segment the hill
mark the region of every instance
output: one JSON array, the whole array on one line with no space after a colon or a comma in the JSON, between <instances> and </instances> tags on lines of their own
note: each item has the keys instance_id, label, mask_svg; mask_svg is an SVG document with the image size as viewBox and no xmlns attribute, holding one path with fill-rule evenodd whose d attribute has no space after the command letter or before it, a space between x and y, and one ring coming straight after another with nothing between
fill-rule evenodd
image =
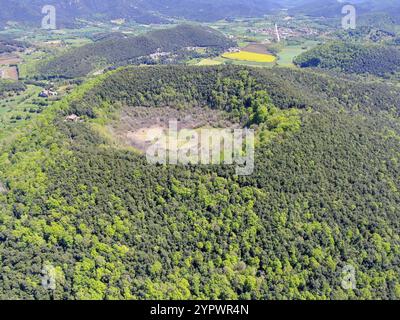
<instances>
[{"instance_id":1,"label":"hill","mask_svg":"<svg viewBox=\"0 0 400 320\"><path fill-rule=\"evenodd\" d=\"M82 0L78 1L60 0L0 0L0 7L9 9L0 11L0 25L4 25L9 21L40 27L42 17L41 10L44 5L54 5L57 10L57 18L60 27L73 27L76 23L76 19L103 20L107 21L124 18L131 22L135 21L142 24L161 23L166 23L172 18L181 18L200 21L214 21L233 16L260 16L280 7L276 1L248 0L247 1L235 0L196 0L127 0Z\"/></svg>"},{"instance_id":2,"label":"hill","mask_svg":"<svg viewBox=\"0 0 400 320\"><path fill-rule=\"evenodd\" d=\"M4 26L9 22L16 22L20 24L39 27L43 16L41 10L44 5L54 5L57 10L57 16L59 27L73 27L78 24L77 19L99 20L108 21L115 19L125 19L131 22L137 22L142 24L167 23L175 18L206 22L210 22L232 17L261 17L266 14L270 14L287 7L291 15L302 14L317 17L340 17L343 3L336 0L273 0L269 1L259 0L175 0L116 0L112 1L104 0L82 0L78 1L60 0L0 0L0 6L6 9L0 12L0 26ZM400 6L397 0L386 0L382 1L370 0L350 0L345 3L353 3L357 5L359 15L385 13L398 21Z\"/></svg>"},{"instance_id":3,"label":"hill","mask_svg":"<svg viewBox=\"0 0 400 320\"><path fill-rule=\"evenodd\" d=\"M400 3L396 0L350 0L346 1L330 0L307 0L305 1L301 1L296 5L290 8L289 13L295 15L302 14L315 17L327 17L329 18L342 16L342 9L345 4L351 4L356 7L359 17L368 14L377 14L386 13L397 20L400 12Z\"/></svg>"},{"instance_id":4,"label":"hill","mask_svg":"<svg viewBox=\"0 0 400 320\"><path fill-rule=\"evenodd\" d=\"M287 69L253 69L237 67L164 67L132 67L114 71L84 85L53 109L47 111L1 150L0 193L0 297L6 299L211 299L400 299L399 239L400 167L399 88L391 85L352 81L313 72ZM143 108L149 112L154 108L175 107L195 115L194 109L209 109L228 113L242 125L249 119L258 119L253 128L268 138L257 143L254 174L247 177L238 177L231 166L150 165L143 156L127 147L114 143L106 126L120 121L121 111ZM57 285L53 292L40 285L43 267L52 268ZM348 291L342 287L343 271L346 266L355 269L356 286ZM80 116L83 122L66 122L64 117L73 112Z\"/></svg>"},{"instance_id":5,"label":"hill","mask_svg":"<svg viewBox=\"0 0 400 320\"><path fill-rule=\"evenodd\" d=\"M279 1L249 0L245 1L239 0L151 0L146 3L153 9L161 12L164 16L181 17L191 20L209 22L231 17L260 17L275 10L282 8Z\"/></svg>"},{"instance_id":6,"label":"hill","mask_svg":"<svg viewBox=\"0 0 400 320\"><path fill-rule=\"evenodd\" d=\"M120 66L128 64L150 63L154 63L150 55L154 55L159 64L161 59L171 63L183 58L188 55L195 54L196 50L192 50L189 48L198 47L208 48L211 52L219 53L234 45L232 41L228 39L222 34L210 28L190 25L180 25L178 27L150 32L142 36L130 37L113 37L74 49L66 53L47 62L39 68L39 73L44 77L50 78L54 77L69 78L84 76L96 69L100 69L110 66Z\"/></svg>"},{"instance_id":7,"label":"hill","mask_svg":"<svg viewBox=\"0 0 400 320\"><path fill-rule=\"evenodd\" d=\"M142 1L138 0L127 1L123 0L110 1L104 0L82 0L78 1L58 0L0 0L0 4L3 8L7 7L9 9L0 11L0 25L4 25L8 22L16 22L22 25L26 25L40 28L43 16L42 9L45 5L52 5L56 7L58 27L74 27L78 24L76 19L84 19L109 21L113 19L125 18L134 21L145 24L156 23L163 23L168 22L168 20L153 12L148 11L141 5Z\"/></svg>"},{"instance_id":8,"label":"hill","mask_svg":"<svg viewBox=\"0 0 400 320\"><path fill-rule=\"evenodd\" d=\"M312 49L302 54L295 59L294 63L303 68L314 67L325 69L336 69L347 73L366 74L372 74L378 76L388 76L396 73L400 71L400 51L397 47L378 45L367 45L345 42L333 42Z\"/></svg>"}]
</instances>

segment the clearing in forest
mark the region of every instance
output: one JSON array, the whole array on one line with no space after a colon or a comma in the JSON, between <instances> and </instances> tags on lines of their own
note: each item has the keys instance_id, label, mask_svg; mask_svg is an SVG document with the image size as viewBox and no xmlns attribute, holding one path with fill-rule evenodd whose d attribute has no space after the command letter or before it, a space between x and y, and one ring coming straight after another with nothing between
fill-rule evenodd
<instances>
[{"instance_id":1,"label":"clearing in forest","mask_svg":"<svg viewBox=\"0 0 400 320\"><path fill-rule=\"evenodd\" d=\"M229 119L229 115L225 112L221 111L213 110L207 107L202 108L198 107L194 108L180 110L172 107L159 107L155 108L141 107L127 107L122 110L120 119L114 123L109 128L113 136L117 138L118 142L124 145L128 145L140 151L145 152L154 142L154 138L160 136L160 133L167 132L170 121L177 120L178 132L185 129L220 128L230 128L237 129L241 127L239 124L235 123Z\"/></svg>"}]
</instances>

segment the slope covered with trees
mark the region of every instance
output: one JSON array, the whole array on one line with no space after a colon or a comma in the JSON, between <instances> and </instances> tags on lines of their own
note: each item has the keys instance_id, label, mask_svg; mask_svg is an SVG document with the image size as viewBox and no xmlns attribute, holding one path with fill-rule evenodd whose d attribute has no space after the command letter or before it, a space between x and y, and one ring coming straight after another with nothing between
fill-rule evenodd
<instances>
[{"instance_id":1,"label":"slope covered with trees","mask_svg":"<svg viewBox=\"0 0 400 320\"><path fill-rule=\"evenodd\" d=\"M0 0L0 6L8 10L0 10L0 26L5 25L8 21L12 21L39 27L43 16L40 10L46 5L54 5L58 13L58 25L65 27L72 27L77 24L79 24L78 19L101 20L109 21L113 19L125 19L143 24L164 23L168 22L172 18L181 18L199 21L215 21L233 16L261 16L275 9L281 8L277 1L248 0L244 1L240 0L141 0L82 0L78 1L62 0Z\"/></svg>"},{"instance_id":2,"label":"slope covered with trees","mask_svg":"<svg viewBox=\"0 0 400 320\"><path fill-rule=\"evenodd\" d=\"M73 78L87 75L97 67L98 68L109 66L119 66L131 63L141 63L152 60L148 55L160 53L163 58L162 53L176 54L183 51L189 47L205 47L218 53L233 45L232 41L228 39L222 34L210 28L191 25L181 25L176 27L163 30L152 31L142 36L130 37L114 37L76 48L42 65L39 70L42 76L47 77L58 77ZM175 57L168 56L173 62Z\"/></svg>"},{"instance_id":3,"label":"slope covered with trees","mask_svg":"<svg viewBox=\"0 0 400 320\"><path fill-rule=\"evenodd\" d=\"M342 9L345 4L350 4L355 6L359 17L362 22L364 16L373 15L379 16L383 13L390 17L398 22L400 11L400 5L398 1L394 0L350 0L346 1L328 0L305 0L301 1L295 1L293 6L288 12L293 15L297 15L302 14L314 17L322 17L333 18L342 16Z\"/></svg>"},{"instance_id":4,"label":"slope covered with trees","mask_svg":"<svg viewBox=\"0 0 400 320\"><path fill-rule=\"evenodd\" d=\"M24 83L16 81L0 79L0 97L4 97L9 93L13 94L16 93L26 90L26 86Z\"/></svg>"},{"instance_id":5,"label":"slope covered with trees","mask_svg":"<svg viewBox=\"0 0 400 320\"><path fill-rule=\"evenodd\" d=\"M259 70L236 67L134 67L112 72L87 83L53 109L48 110L0 152L0 298L153 299L345 299L400 298L400 240L399 236L400 168L399 88L387 85L376 86L343 80L312 72L283 69ZM249 177L236 177L231 166L168 166L150 165L143 156L123 148L111 146L106 138L98 134L99 127L122 107L149 106L153 105L192 108L205 106L228 111L240 119L264 109L255 126L274 133L271 138L259 143L256 149L255 172ZM40 285L44 265L53 267L57 285L54 291ZM344 266L354 266L356 287L347 291L342 287ZM72 112L79 114L86 121L76 123L64 122L64 116ZM266 100L260 104L260 92Z\"/></svg>"},{"instance_id":6,"label":"slope covered with trees","mask_svg":"<svg viewBox=\"0 0 400 320\"><path fill-rule=\"evenodd\" d=\"M369 74L380 76L386 76L400 71L400 51L397 47L378 45L364 45L355 43L343 42L334 42L319 46L308 51L295 58L294 63L303 68L314 67L325 69L334 69L342 71L346 73Z\"/></svg>"},{"instance_id":7,"label":"slope covered with trees","mask_svg":"<svg viewBox=\"0 0 400 320\"><path fill-rule=\"evenodd\" d=\"M0 54L9 53L17 51L22 51L28 47L28 43L25 42L12 39L12 37L0 36Z\"/></svg>"}]
</instances>

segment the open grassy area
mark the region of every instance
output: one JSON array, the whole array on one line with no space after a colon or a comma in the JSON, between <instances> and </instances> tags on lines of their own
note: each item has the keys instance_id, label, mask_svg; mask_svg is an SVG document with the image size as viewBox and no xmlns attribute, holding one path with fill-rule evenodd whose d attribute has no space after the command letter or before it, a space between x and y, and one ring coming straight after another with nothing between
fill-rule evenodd
<instances>
[{"instance_id":1,"label":"open grassy area","mask_svg":"<svg viewBox=\"0 0 400 320\"><path fill-rule=\"evenodd\" d=\"M222 62L217 60L209 59L203 59L197 63L196 64L196 65L201 66L205 66L218 65L222 64Z\"/></svg>"},{"instance_id":2,"label":"open grassy area","mask_svg":"<svg viewBox=\"0 0 400 320\"><path fill-rule=\"evenodd\" d=\"M37 70L36 69L38 64L48 57L48 55L46 52L39 50L41 51L36 51L31 54L24 54L22 55L23 61L23 63L19 64L19 75L21 79L26 79L36 74Z\"/></svg>"},{"instance_id":3,"label":"open grassy area","mask_svg":"<svg viewBox=\"0 0 400 320\"><path fill-rule=\"evenodd\" d=\"M278 55L278 59L277 63L281 66L289 67L294 66L293 63L293 59L297 56L306 51L302 49L301 46L289 46L284 48L280 51Z\"/></svg>"},{"instance_id":4,"label":"open grassy area","mask_svg":"<svg viewBox=\"0 0 400 320\"><path fill-rule=\"evenodd\" d=\"M277 61L278 65L288 67L292 67L293 65L293 59L297 56L310 49L316 46L318 42L316 41L306 41L305 43L301 45L287 46L283 47L278 54L278 59Z\"/></svg>"}]
</instances>

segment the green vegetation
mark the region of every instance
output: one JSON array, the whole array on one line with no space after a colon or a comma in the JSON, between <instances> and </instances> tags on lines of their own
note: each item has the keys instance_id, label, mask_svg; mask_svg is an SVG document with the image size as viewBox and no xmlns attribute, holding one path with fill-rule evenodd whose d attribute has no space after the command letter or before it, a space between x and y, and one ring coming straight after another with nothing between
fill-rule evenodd
<instances>
[{"instance_id":1,"label":"green vegetation","mask_svg":"<svg viewBox=\"0 0 400 320\"><path fill-rule=\"evenodd\" d=\"M315 47L318 43L317 41L312 41L308 40L310 41L306 41L299 44L286 44L277 48L276 50L277 52L278 58L277 62L279 66L289 67L293 67L294 65L293 61L294 61L296 57L309 50Z\"/></svg>"},{"instance_id":2,"label":"green vegetation","mask_svg":"<svg viewBox=\"0 0 400 320\"><path fill-rule=\"evenodd\" d=\"M146 25L166 23L170 22L174 18L180 17L194 21L216 21L231 16L246 16L255 15L261 17L272 10L280 8L278 4L267 2L261 2L257 0L247 0L244 4L242 0L230 0L228 7L225 0L185 0L176 2L176 0L152 0L145 4L140 0L114 0L112 7L107 1L80 0L79 2L72 2L68 0L51 0L50 3L55 5L59 14L58 20L60 25L64 27L73 27L80 24L83 20L96 20L101 21L120 20L123 24L123 19ZM43 0L0 0L0 6L4 8L7 6L8 10L4 10L0 12L0 26L4 25L11 20L21 25L36 26L42 17L41 12L44 3Z\"/></svg>"},{"instance_id":3,"label":"green vegetation","mask_svg":"<svg viewBox=\"0 0 400 320\"><path fill-rule=\"evenodd\" d=\"M357 27L354 31L339 28L342 4L332 0L316 5L314 0L282 0L277 2L253 0L114 0L112 6L105 0L52 0L57 6L57 30L39 30L43 0L0 0L0 29L0 51L3 68L18 64L19 81L0 80L0 299L260 299L400 299L400 50L400 5L394 0L357 0ZM143 154L150 142L146 134L164 126L174 117L182 129L227 128L250 128L256 132L255 169L250 176L236 176L234 165L152 165ZM278 58L271 62L232 60L222 54L237 46L249 56L238 56L252 61L261 54ZM342 283L345 267L355 268L355 288L345 289ZM55 277L56 290L45 288L41 282L49 269ZM46 88L58 94L43 99L37 95ZM282 36L277 42L275 23ZM204 21L200 26L186 21Z\"/></svg>"},{"instance_id":4,"label":"green vegetation","mask_svg":"<svg viewBox=\"0 0 400 320\"><path fill-rule=\"evenodd\" d=\"M23 128L25 124L29 123L32 119L36 117L46 109L50 102L37 97L42 88L34 85L25 85L21 83L13 83L12 85L13 91L6 91L2 97L0 94L0 145L6 144L8 143L7 138L13 135L13 128ZM7 140L3 141L4 137ZM1 80L0 82L0 88L1 86Z\"/></svg>"},{"instance_id":5,"label":"green vegetation","mask_svg":"<svg viewBox=\"0 0 400 320\"><path fill-rule=\"evenodd\" d=\"M208 28L189 25L180 25L180 26L163 30L158 30L150 32L146 35L133 37L115 37L76 48L46 63L39 68L41 75L48 78L72 78L84 76L95 70L111 66L119 66L129 64L141 64L168 63L177 62L177 60L183 60L194 55L201 56L198 52L189 50L188 48L199 47L207 47L211 52L220 53L232 45L232 42L216 31ZM149 57L153 53L157 57ZM177 58L173 57L177 54Z\"/></svg>"},{"instance_id":6,"label":"green vegetation","mask_svg":"<svg viewBox=\"0 0 400 320\"><path fill-rule=\"evenodd\" d=\"M321 74L287 69L253 69L237 67L181 67L126 68L95 79L79 88L55 107L47 110L2 150L0 157L0 180L2 187L0 213L0 298L115 299L347 299L398 299L400 242L398 213L400 170L399 88L338 79ZM257 146L254 175L238 178L230 166L158 166L148 164L144 156L111 146L92 129L92 123L102 123L122 106L172 106L191 108L204 106L229 112L243 124L252 124L261 132L267 130L275 134ZM52 293L40 286L43 265L56 267L57 287ZM357 289L345 291L341 286L344 265L353 265L356 270ZM64 116L73 112L81 116L86 121L78 123L64 122Z\"/></svg>"},{"instance_id":7,"label":"green vegetation","mask_svg":"<svg viewBox=\"0 0 400 320\"><path fill-rule=\"evenodd\" d=\"M26 88L26 86L21 82L14 81L10 80L0 80L0 97L4 97L9 94L13 94L24 91Z\"/></svg>"},{"instance_id":8,"label":"green vegetation","mask_svg":"<svg viewBox=\"0 0 400 320\"><path fill-rule=\"evenodd\" d=\"M200 60L200 61L196 63L196 65L201 66L216 65L220 65L222 62L216 60L210 59L204 59Z\"/></svg>"},{"instance_id":9,"label":"green vegetation","mask_svg":"<svg viewBox=\"0 0 400 320\"><path fill-rule=\"evenodd\" d=\"M294 62L301 67L305 68L310 67L316 67L326 69L336 69L347 73L366 74L370 74L378 76L387 76L400 71L400 50L394 47L378 45L364 45L352 43L338 42L334 42L319 46L297 57Z\"/></svg>"},{"instance_id":10,"label":"green vegetation","mask_svg":"<svg viewBox=\"0 0 400 320\"><path fill-rule=\"evenodd\" d=\"M9 53L19 50L23 50L23 49L27 48L28 44L24 42L15 40L7 37L1 37L0 35L0 54Z\"/></svg>"}]
</instances>

